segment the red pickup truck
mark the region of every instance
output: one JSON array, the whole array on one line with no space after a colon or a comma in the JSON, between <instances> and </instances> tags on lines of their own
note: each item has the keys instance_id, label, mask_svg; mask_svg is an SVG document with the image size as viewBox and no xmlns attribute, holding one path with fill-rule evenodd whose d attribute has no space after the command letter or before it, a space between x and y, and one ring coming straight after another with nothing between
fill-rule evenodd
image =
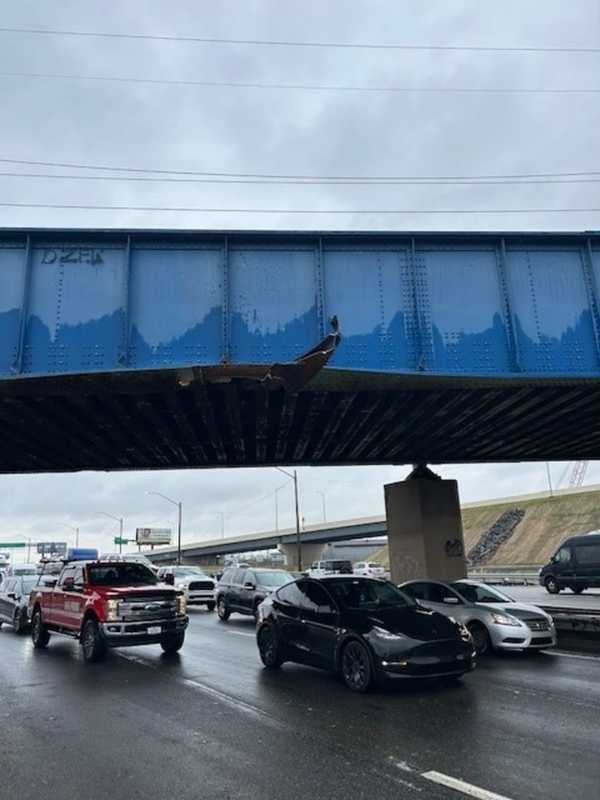
<instances>
[{"instance_id":1,"label":"red pickup truck","mask_svg":"<svg viewBox=\"0 0 600 800\"><path fill-rule=\"evenodd\" d=\"M80 640L84 659L91 662L101 660L108 648L144 644L159 644L166 653L175 653L183 646L188 619L184 594L161 582L144 564L132 561L112 562L98 561L68 561L57 578L45 579L30 593L29 606L33 644L35 648L46 648L52 633L64 634Z\"/></svg>"}]
</instances>

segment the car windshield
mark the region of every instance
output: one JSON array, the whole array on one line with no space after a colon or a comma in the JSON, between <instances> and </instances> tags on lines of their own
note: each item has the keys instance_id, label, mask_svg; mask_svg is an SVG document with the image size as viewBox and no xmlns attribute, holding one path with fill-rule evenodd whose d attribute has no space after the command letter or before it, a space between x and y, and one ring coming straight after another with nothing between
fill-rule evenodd
<instances>
[{"instance_id":1,"label":"car windshield","mask_svg":"<svg viewBox=\"0 0 600 800\"><path fill-rule=\"evenodd\" d=\"M342 607L350 609L375 609L385 607L400 607L415 606L414 601L389 582L360 579L350 580L332 580L327 582L327 588L336 598Z\"/></svg>"},{"instance_id":2,"label":"car windshield","mask_svg":"<svg viewBox=\"0 0 600 800\"><path fill-rule=\"evenodd\" d=\"M29 575L33 575L37 574L37 569L35 565L24 565L20 566L14 566L12 569L12 573L14 576Z\"/></svg>"},{"instance_id":3,"label":"car windshield","mask_svg":"<svg viewBox=\"0 0 600 800\"><path fill-rule=\"evenodd\" d=\"M376 569L380 569L382 568L380 564L376 563L369 563L369 568Z\"/></svg>"},{"instance_id":4,"label":"car windshield","mask_svg":"<svg viewBox=\"0 0 600 800\"><path fill-rule=\"evenodd\" d=\"M89 575L91 584L98 586L120 586L153 585L158 583L159 581L152 571L142 564L133 562L115 562L110 564L100 565L91 565L89 568Z\"/></svg>"},{"instance_id":5,"label":"car windshield","mask_svg":"<svg viewBox=\"0 0 600 800\"><path fill-rule=\"evenodd\" d=\"M34 576L26 576L21 580L22 590L24 594L28 594L38 583L38 575Z\"/></svg>"},{"instance_id":6,"label":"car windshield","mask_svg":"<svg viewBox=\"0 0 600 800\"><path fill-rule=\"evenodd\" d=\"M474 603L500 603L515 602L512 598L489 586L484 584L473 584L457 582L451 584L452 588L462 596L467 602Z\"/></svg>"},{"instance_id":7,"label":"car windshield","mask_svg":"<svg viewBox=\"0 0 600 800\"><path fill-rule=\"evenodd\" d=\"M203 577L207 577L205 573L200 569L196 567L185 567L181 568L177 567L166 571L171 572L176 576L181 577L190 576Z\"/></svg>"},{"instance_id":8,"label":"car windshield","mask_svg":"<svg viewBox=\"0 0 600 800\"><path fill-rule=\"evenodd\" d=\"M281 570L271 570L265 571L256 572L256 575L258 583L264 586L271 587L279 587L294 580L294 577L288 572Z\"/></svg>"}]
</instances>

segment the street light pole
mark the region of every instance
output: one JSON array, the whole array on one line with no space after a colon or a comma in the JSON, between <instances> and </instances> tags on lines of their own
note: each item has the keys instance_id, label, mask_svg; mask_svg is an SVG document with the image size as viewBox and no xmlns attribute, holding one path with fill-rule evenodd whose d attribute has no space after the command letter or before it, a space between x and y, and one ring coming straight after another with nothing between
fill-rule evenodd
<instances>
[{"instance_id":1,"label":"street light pole","mask_svg":"<svg viewBox=\"0 0 600 800\"><path fill-rule=\"evenodd\" d=\"M155 495L160 497L177 507L178 511L178 523L177 546L177 565L181 565L181 550L182 528L182 502L173 500L173 499L159 492L153 491L146 491L145 495Z\"/></svg>"},{"instance_id":2,"label":"street light pole","mask_svg":"<svg viewBox=\"0 0 600 800\"><path fill-rule=\"evenodd\" d=\"M122 554L123 531L124 525L124 521L123 517L118 517L114 515L103 511L95 512L108 517L118 522L119 522L119 553Z\"/></svg>"},{"instance_id":3,"label":"street light pole","mask_svg":"<svg viewBox=\"0 0 600 800\"><path fill-rule=\"evenodd\" d=\"M78 526L77 527L66 523L58 523L65 527L69 528L75 532L75 548L79 547L79 538L80 530Z\"/></svg>"},{"instance_id":4,"label":"street light pole","mask_svg":"<svg viewBox=\"0 0 600 800\"><path fill-rule=\"evenodd\" d=\"M317 493L321 496L322 504L323 522L327 522L326 507L326 497L325 492L324 492L320 490L316 490L316 494Z\"/></svg>"},{"instance_id":5,"label":"street light pole","mask_svg":"<svg viewBox=\"0 0 600 800\"><path fill-rule=\"evenodd\" d=\"M178 512L178 532L177 555L177 564L181 566L181 546L182 524L182 503L180 500L177 504Z\"/></svg>"},{"instance_id":6,"label":"street light pole","mask_svg":"<svg viewBox=\"0 0 600 800\"><path fill-rule=\"evenodd\" d=\"M297 568L300 573L302 570L302 549L301 538L300 517L299 504L298 483L297 470L291 473L277 466L276 469L286 475L294 481L295 512L296 522L296 535L297 557Z\"/></svg>"}]
</instances>

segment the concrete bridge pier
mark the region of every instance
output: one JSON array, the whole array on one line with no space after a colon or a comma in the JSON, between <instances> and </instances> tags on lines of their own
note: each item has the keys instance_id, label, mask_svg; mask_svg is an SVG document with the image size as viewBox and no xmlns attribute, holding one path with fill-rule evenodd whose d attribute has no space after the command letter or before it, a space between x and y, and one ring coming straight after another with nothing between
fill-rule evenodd
<instances>
[{"instance_id":1,"label":"concrete bridge pier","mask_svg":"<svg viewBox=\"0 0 600 800\"><path fill-rule=\"evenodd\" d=\"M467 574L458 486L456 480L443 480L424 465L418 465L404 481L384 485L391 580L396 583L418 578L427 578L449 581L465 578Z\"/></svg>"},{"instance_id":2,"label":"concrete bridge pier","mask_svg":"<svg viewBox=\"0 0 600 800\"><path fill-rule=\"evenodd\" d=\"M302 543L302 570L307 570L313 562L320 559L326 545L321 543ZM294 571L298 571L297 556L297 546L294 542L293 544L278 544L278 550L285 556L287 568Z\"/></svg>"}]
</instances>

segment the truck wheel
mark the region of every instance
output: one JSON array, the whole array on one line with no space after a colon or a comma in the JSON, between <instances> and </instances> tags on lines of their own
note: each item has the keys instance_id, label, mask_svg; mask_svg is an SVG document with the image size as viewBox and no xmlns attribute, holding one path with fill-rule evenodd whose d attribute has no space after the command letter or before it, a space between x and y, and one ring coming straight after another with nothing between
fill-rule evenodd
<instances>
[{"instance_id":1,"label":"truck wheel","mask_svg":"<svg viewBox=\"0 0 600 800\"><path fill-rule=\"evenodd\" d=\"M23 634L27 625L27 617L25 609L16 609L15 612L13 622L13 626L15 633L19 634Z\"/></svg>"},{"instance_id":2,"label":"truck wheel","mask_svg":"<svg viewBox=\"0 0 600 800\"><path fill-rule=\"evenodd\" d=\"M103 659L106 654L107 648L96 620L90 617L85 621L82 629L80 641L82 648L84 660L90 663L97 662Z\"/></svg>"},{"instance_id":3,"label":"truck wheel","mask_svg":"<svg viewBox=\"0 0 600 800\"><path fill-rule=\"evenodd\" d=\"M546 590L551 594L558 594L560 591L560 587L558 582L556 578L552 576L548 576L545 580L544 583Z\"/></svg>"},{"instance_id":4,"label":"truck wheel","mask_svg":"<svg viewBox=\"0 0 600 800\"><path fill-rule=\"evenodd\" d=\"M165 654L173 654L179 651L183 646L185 639L185 633L182 632L177 634L165 636L160 643Z\"/></svg>"},{"instance_id":5,"label":"truck wheel","mask_svg":"<svg viewBox=\"0 0 600 800\"><path fill-rule=\"evenodd\" d=\"M32 633L31 631L33 646L37 649L42 649L46 647L50 639L50 635L47 628L44 624L42 618L41 610L38 607L34 612L32 620Z\"/></svg>"},{"instance_id":6,"label":"truck wheel","mask_svg":"<svg viewBox=\"0 0 600 800\"><path fill-rule=\"evenodd\" d=\"M225 600L223 597L220 597L217 603L217 612L218 616L221 621L225 622L229 619L230 613Z\"/></svg>"},{"instance_id":7,"label":"truck wheel","mask_svg":"<svg viewBox=\"0 0 600 800\"><path fill-rule=\"evenodd\" d=\"M206 606L208 612L213 612L215 608L215 603L214 601L212 602L207 602Z\"/></svg>"}]
</instances>

